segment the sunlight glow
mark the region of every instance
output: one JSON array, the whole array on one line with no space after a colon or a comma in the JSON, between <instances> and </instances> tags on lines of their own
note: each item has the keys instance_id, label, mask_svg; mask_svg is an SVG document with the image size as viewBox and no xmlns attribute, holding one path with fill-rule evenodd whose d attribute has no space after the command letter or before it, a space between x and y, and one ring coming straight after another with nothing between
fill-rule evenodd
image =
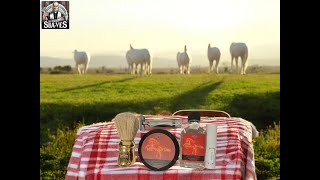
<instances>
[{"instance_id":1,"label":"sunlight glow","mask_svg":"<svg viewBox=\"0 0 320 180\"><path fill-rule=\"evenodd\" d=\"M181 50L186 43L189 47L190 51L195 54L203 54L206 50L208 42L220 48L223 52L227 53L231 42L238 41L242 41L247 43L250 49L256 49L265 45L266 48L255 51L250 51L252 57L261 58L276 58L280 59L280 2L276 0L163 0L159 1L141 0L94 0L90 1L80 0L70 0L70 30L45 30L41 29L40 40L40 46L41 56L58 56L70 58L70 53L74 48L89 50L92 54L103 53L113 53L121 55L128 49L129 42L138 48L146 47L160 56L171 56L163 53L170 51L174 52ZM175 53L172 56L174 58Z\"/></svg>"}]
</instances>

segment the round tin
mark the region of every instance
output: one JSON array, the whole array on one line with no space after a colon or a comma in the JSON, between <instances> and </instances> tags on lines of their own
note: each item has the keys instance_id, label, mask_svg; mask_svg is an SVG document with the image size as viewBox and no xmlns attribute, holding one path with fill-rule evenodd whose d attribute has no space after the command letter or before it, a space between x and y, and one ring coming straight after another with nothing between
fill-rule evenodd
<instances>
[{"instance_id":1,"label":"round tin","mask_svg":"<svg viewBox=\"0 0 320 180\"><path fill-rule=\"evenodd\" d=\"M179 153L179 146L178 142L175 137L169 131L161 129L154 129L145 134L142 138L139 143L138 150L138 154L141 161L144 165L150 169L157 171L160 171L168 169L175 164L178 159Z\"/></svg>"}]
</instances>

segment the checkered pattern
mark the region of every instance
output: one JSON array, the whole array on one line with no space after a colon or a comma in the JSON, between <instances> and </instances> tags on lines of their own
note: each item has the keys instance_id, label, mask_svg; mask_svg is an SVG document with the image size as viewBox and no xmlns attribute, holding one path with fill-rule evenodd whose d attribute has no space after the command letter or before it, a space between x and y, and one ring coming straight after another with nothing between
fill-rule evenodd
<instances>
[{"instance_id":1,"label":"checkered pattern","mask_svg":"<svg viewBox=\"0 0 320 180\"><path fill-rule=\"evenodd\" d=\"M142 131L138 130L137 134L134 140L136 145L136 152L137 159L134 165L127 167L120 167L117 165L118 151L118 145L120 141L117 131L113 122L98 123L82 127L78 131L68 167L65 179L70 180L101 180L105 179L126 180L132 179L135 180L155 179L157 180L164 179L168 180L179 179L187 180L192 179L216 179L237 180L241 179L248 180L256 180L254 154L252 140L252 130L248 121L240 118L217 118L201 117L201 126L204 127L209 123L214 123L218 124L217 135L217 144L216 165L214 169L195 170L197 169L179 167L179 159L174 166L164 171L154 171L147 168L138 158L138 145L141 138L147 131ZM187 116L144 116L148 119L180 119L187 124ZM171 129L166 129L173 134L180 144L180 132L182 128Z\"/></svg>"}]
</instances>

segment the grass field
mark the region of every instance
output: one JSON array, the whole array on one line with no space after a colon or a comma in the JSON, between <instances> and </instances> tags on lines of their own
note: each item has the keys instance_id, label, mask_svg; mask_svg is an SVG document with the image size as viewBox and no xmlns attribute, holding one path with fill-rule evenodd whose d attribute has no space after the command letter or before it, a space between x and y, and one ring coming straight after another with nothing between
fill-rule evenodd
<instances>
[{"instance_id":1,"label":"grass field","mask_svg":"<svg viewBox=\"0 0 320 180\"><path fill-rule=\"evenodd\" d=\"M40 131L41 135L40 144L40 179L64 179L72 149L76 132L79 127L96 122L109 121L119 112L130 111L145 114L171 113L181 109L212 109L223 110L235 117L241 117L254 123L260 131L260 135L254 144L256 171L258 179L279 179L280 173L280 124L273 124L280 121L280 74L248 74L243 76L227 74L195 74L189 75L167 74L155 74L151 76L134 76L122 74L118 75L98 74L90 74L83 76L72 74L64 74L56 75L40 74Z\"/></svg>"},{"instance_id":2,"label":"grass field","mask_svg":"<svg viewBox=\"0 0 320 180\"><path fill-rule=\"evenodd\" d=\"M191 108L224 110L236 117L241 117L252 122L260 129L280 120L280 74L249 74L244 76L225 74L213 75L215 74L171 75L134 76L128 75L89 75L83 76L75 75L50 75L40 74L40 105L41 145L47 141L46 135L48 130L55 131L56 128L68 127L73 128L77 122L89 123L111 120L117 113L125 111L132 111L144 114L156 114L166 112L173 112L180 109L187 109Z\"/></svg>"}]
</instances>

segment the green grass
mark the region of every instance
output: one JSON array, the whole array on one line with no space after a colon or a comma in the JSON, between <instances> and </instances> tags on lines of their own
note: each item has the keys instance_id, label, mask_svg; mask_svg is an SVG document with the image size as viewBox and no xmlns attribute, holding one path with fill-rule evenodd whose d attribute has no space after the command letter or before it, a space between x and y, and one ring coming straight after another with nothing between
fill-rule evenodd
<instances>
[{"instance_id":1,"label":"green grass","mask_svg":"<svg viewBox=\"0 0 320 180\"><path fill-rule=\"evenodd\" d=\"M274 125L260 131L260 136L258 136L255 140L254 146L255 156L255 163L256 167L257 179L280 179L280 124L274 123Z\"/></svg>"},{"instance_id":2,"label":"green grass","mask_svg":"<svg viewBox=\"0 0 320 180\"><path fill-rule=\"evenodd\" d=\"M58 128L62 128L67 127L74 128L77 122L83 122L86 124L103 121L110 121L117 113L125 111L132 111L144 114L157 114L160 112L173 112L178 110L191 108L224 110L236 117L241 117L254 123L258 129L265 127L275 121L280 120L280 74L249 74L244 76L227 74L211 75L205 74L183 75L159 75L145 76L115 75L88 75L84 76L74 75L50 75L40 74L40 116L41 138L40 144L46 143L48 140L47 136L48 132L54 132Z\"/></svg>"},{"instance_id":3,"label":"green grass","mask_svg":"<svg viewBox=\"0 0 320 180\"><path fill-rule=\"evenodd\" d=\"M86 124L80 123L72 130L68 128L58 129L55 135L50 133L49 132L49 137L50 141L47 145L40 148L40 179L64 179L71 154L75 139L77 130Z\"/></svg>"},{"instance_id":4,"label":"green grass","mask_svg":"<svg viewBox=\"0 0 320 180\"><path fill-rule=\"evenodd\" d=\"M280 122L280 74L248 74L243 76L226 74L195 74L189 75L167 74L159 74L148 76L93 74L82 76L71 74L60 74L54 75L40 74L40 129L41 136L40 143L41 179L64 179L73 144L76 131L80 126L103 121L110 121L116 114L126 111L132 111L144 114L156 114L166 112L174 112L181 109L212 109L223 110L235 117L241 117L254 123L261 132L268 135L257 138L254 145L258 179L270 179L279 177L280 161L280 130L278 126L266 128L276 122Z\"/></svg>"}]
</instances>

